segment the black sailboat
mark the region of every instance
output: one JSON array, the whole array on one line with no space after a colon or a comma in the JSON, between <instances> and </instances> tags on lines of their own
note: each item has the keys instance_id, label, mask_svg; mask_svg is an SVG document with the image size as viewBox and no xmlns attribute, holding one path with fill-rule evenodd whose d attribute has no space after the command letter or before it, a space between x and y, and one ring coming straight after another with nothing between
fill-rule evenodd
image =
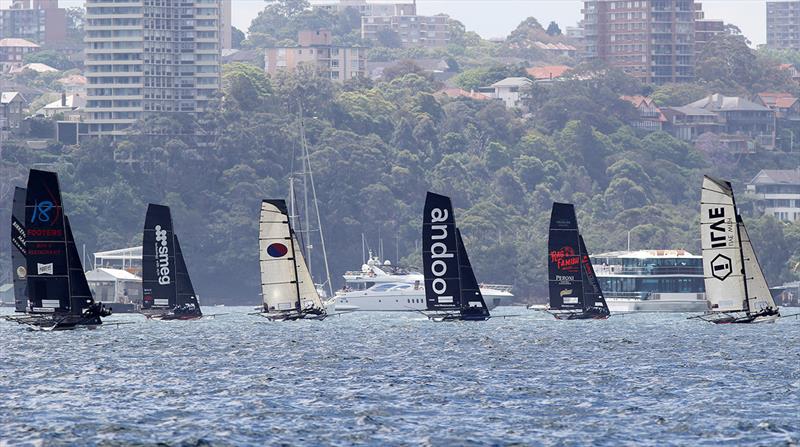
<instances>
[{"instance_id":1,"label":"black sailboat","mask_svg":"<svg viewBox=\"0 0 800 447\"><path fill-rule=\"evenodd\" d=\"M461 234L456 225L451 201L449 197L428 192L424 209L422 238L423 242L423 261L427 310L426 316L435 321L485 321L491 317L481 293L465 248Z\"/></svg>"},{"instance_id":2,"label":"black sailboat","mask_svg":"<svg viewBox=\"0 0 800 447\"><path fill-rule=\"evenodd\" d=\"M587 252L583 238L580 234L573 204L554 203L551 214L548 245L548 260L549 306L547 311L559 319L567 320L582 319L607 319L610 313Z\"/></svg>"},{"instance_id":3,"label":"black sailboat","mask_svg":"<svg viewBox=\"0 0 800 447\"><path fill-rule=\"evenodd\" d=\"M148 318L167 320L188 320L202 318L203 315L188 272L178 238L173 229L173 224L169 207L155 204L149 204L147 211L143 233L142 270L143 301L141 312Z\"/></svg>"},{"instance_id":4,"label":"black sailboat","mask_svg":"<svg viewBox=\"0 0 800 447\"><path fill-rule=\"evenodd\" d=\"M102 324L101 317L109 315L101 303L95 303L87 282L68 219L64 213L57 175L48 171L30 170L25 201L25 274L27 285L27 297L26 316L14 320L45 329L70 329L80 326L96 326Z\"/></svg>"},{"instance_id":5,"label":"black sailboat","mask_svg":"<svg viewBox=\"0 0 800 447\"><path fill-rule=\"evenodd\" d=\"M11 224L11 240L12 246L11 251L14 295L16 312L26 312L28 302L26 272L27 274L25 235L25 206L26 188L16 187L13 200Z\"/></svg>"}]
</instances>

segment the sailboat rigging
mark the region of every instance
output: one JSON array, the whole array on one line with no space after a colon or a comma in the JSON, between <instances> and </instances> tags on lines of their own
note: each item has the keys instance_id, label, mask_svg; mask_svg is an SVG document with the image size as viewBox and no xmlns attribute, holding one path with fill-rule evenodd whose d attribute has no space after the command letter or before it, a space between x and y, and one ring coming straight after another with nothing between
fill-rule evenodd
<instances>
[{"instance_id":1,"label":"sailboat rigging","mask_svg":"<svg viewBox=\"0 0 800 447\"><path fill-rule=\"evenodd\" d=\"M551 214L548 243L548 262L549 306L546 311L559 320L598 319L607 319L610 313L590 260L583 238L579 231L573 204L553 203Z\"/></svg>"},{"instance_id":2,"label":"sailboat rigging","mask_svg":"<svg viewBox=\"0 0 800 447\"><path fill-rule=\"evenodd\" d=\"M425 316L434 321L487 321L491 316L481 293L465 248L460 231L456 225L451 198L428 191L424 208L422 236L423 248L422 252L427 312Z\"/></svg>"},{"instance_id":3,"label":"sailboat rigging","mask_svg":"<svg viewBox=\"0 0 800 447\"><path fill-rule=\"evenodd\" d=\"M81 326L94 327L102 324L102 318L111 314L101 303L95 303L88 285L76 246L69 219L64 212L57 174L50 172L31 169L29 175L24 202L24 227L19 221L19 205L15 206L18 225L23 228L13 228L15 250L19 252L15 260L15 275L25 277L25 306L21 302L21 296L16 298L18 309L22 308L26 315L9 317L13 321L46 330L72 329ZM19 203L22 196L16 194L15 199Z\"/></svg>"},{"instance_id":4,"label":"sailboat rigging","mask_svg":"<svg viewBox=\"0 0 800 447\"><path fill-rule=\"evenodd\" d=\"M706 176L703 181L701 199L701 237L705 288L710 307L709 311L698 318L717 324L774 322L780 317L780 313L772 297L742 217L737 212L733 190L730 182Z\"/></svg>"},{"instance_id":5,"label":"sailboat rigging","mask_svg":"<svg viewBox=\"0 0 800 447\"><path fill-rule=\"evenodd\" d=\"M149 203L143 231L142 266L142 276L143 298L141 313L148 318L163 320L190 320L202 318L203 314L190 277L177 235L174 231L170 207Z\"/></svg>"},{"instance_id":6,"label":"sailboat rigging","mask_svg":"<svg viewBox=\"0 0 800 447\"><path fill-rule=\"evenodd\" d=\"M280 199L262 201L259 226L259 257L263 310L258 314L273 321L291 321L304 319L323 320L329 315L314 284L300 245L294 232L285 201Z\"/></svg>"},{"instance_id":7,"label":"sailboat rigging","mask_svg":"<svg viewBox=\"0 0 800 447\"><path fill-rule=\"evenodd\" d=\"M26 263L25 220L25 206L26 188L16 187L14 192L12 209L11 226L11 237L12 247L11 251L12 263L13 284L15 305L15 312L25 313L28 305L26 272L27 273Z\"/></svg>"}]
</instances>

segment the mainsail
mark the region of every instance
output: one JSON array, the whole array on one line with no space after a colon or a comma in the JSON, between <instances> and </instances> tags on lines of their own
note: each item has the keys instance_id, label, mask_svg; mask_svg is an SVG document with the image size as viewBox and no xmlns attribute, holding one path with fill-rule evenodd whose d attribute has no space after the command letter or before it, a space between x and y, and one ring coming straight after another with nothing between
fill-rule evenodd
<instances>
[{"instance_id":1,"label":"mainsail","mask_svg":"<svg viewBox=\"0 0 800 447\"><path fill-rule=\"evenodd\" d=\"M576 215L573 204L554 203L552 208L549 231L548 250L548 270L550 309L555 310L584 310L584 286L582 268L582 253Z\"/></svg>"},{"instance_id":2,"label":"mainsail","mask_svg":"<svg viewBox=\"0 0 800 447\"><path fill-rule=\"evenodd\" d=\"M171 214L169 207L155 204L149 204L147 211L143 233L142 265L143 309L174 309L177 305L176 250Z\"/></svg>"},{"instance_id":3,"label":"mainsail","mask_svg":"<svg viewBox=\"0 0 800 447\"><path fill-rule=\"evenodd\" d=\"M13 281L16 312L26 312L28 302L27 291L27 287L26 242L25 219L26 189L16 187L14 192L11 223L11 239L12 245L11 252L13 275Z\"/></svg>"},{"instance_id":4,"label":"mainsail","mask_svg":"<svg viewBox=\"0 0 800 447\"><path fill-rule=\"evenodd\" d=\"M458 243L454 215L451 201L449 197L427 192L423 218L422 245L422 255L424 271L427 310L452 310L461 308L461 284L459 272Z\"/></svg>"},{"instance_id":5,"label":"mainsail","mask_svg":"<svg viewBox=\"0 0 800 447\"><path fill-rule=\"evenodd\" d=\"M90 294L86 297L81 278L83 273L68 223L64 215L57 175L52 172L31 169L28 180L25 207L27 266L27 287L31 313L72 314L78 315L92 303ZM71 292L75 293L75 299L72 298Z\"/></svg>"},{"instance_id":6,"label":"mainsail","mask_svg":"<svg viewBox=\"0 0 800 447\"><path fill-rule=\"evenodd\" d=\"M177 234L174 234L176 269L175 273L176 283L176 291L177 295L176 302L178 306L193 305L197 313L201 313L199 304L186 264L181 248Z\"/></svg>"},{"instance_id":7,"label":"mainsail","mask_svg":"<svg viewBox=\"0 0 800 447\"><path fill-rule=\"evenodd\" d=\"M705 176L703 182L701 200L701 239L706 295L712 311L733 312L748 310L747 295L747 285L744 279L743 253L733 191L729 182Z\"/></svg>"},{"instance_id":8,"label":"mainsail","mask_svg":"<svg viewBox=\"0 0 800 447\"><path fill-rule=\"evenodd\" d=\"M266 313L280 312L303 311L315 309L325 310L314 284L291 226L285 201L280 199L274 200L263 200L260 213L259 244L262 296L264 309Z\"/></svg>"},{"instance_id":9,"label":"mainsail","mask_svg":"<svg viewBox=\"0 0 800 447\"><path fill-rule=\"evenodd\" d=\"M583 301L585 310L592 308L602 309L603 313L610 314L609 310L600 285L594 270L584 242L583 236L579 235L581 257L583 293L584 291Z\"/></svg>"}]
</instances>

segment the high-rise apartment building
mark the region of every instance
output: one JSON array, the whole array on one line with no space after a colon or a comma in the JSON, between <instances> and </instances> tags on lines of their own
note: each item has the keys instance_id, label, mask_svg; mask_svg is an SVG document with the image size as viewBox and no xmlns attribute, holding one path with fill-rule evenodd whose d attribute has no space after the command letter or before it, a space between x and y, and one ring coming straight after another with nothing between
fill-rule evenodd
<instances>
[{"instance_id":1,"label":"high-rise apartment building","mask_svg":"<svg viewBox=\"0 0 800 447\"><path fill-rule=\"evenodd\" d=\"M695 52L695 15L698 8L693 0L643 0L637 1L589 0L584 2L585 51L588 58L602 61L644 81L658 84L691 81L694 76Z\"/></svg>"},{"instance_id":2,"label":"high-rise apartment building","mask_svg":"<svg viewBox=\"0 0 800 447\"><path fill-rule=\"evenodd\" d=\"M800 50L800 0L793 0L791 1L768 1L766 5L767 27L767 47L775 49L781 49Z\"/></svg>"},{"instance_id":3,"label":"high-rise apartment building","mask_svg":"<svg viewBox=\"0 0 800 447\"><path fill-rule=\"evenodd\" d=\"M41 45L55 45L63 42L66 37L67 32L66 9L59 8L58 0L12 0L9 9L0 9L0 38L14 38L25 39Z\"/></svg>"},{"instance_id":4,"label":"high-rise apartment building","mask_svg":"<svg viewBox=\"0 0 800 447\"><path fill-rule=\"evenodd\" d=\"M86 0L85 40L86 44L85 74L87 81L86 134L90 136L108 135L113 136L124 135L130 126L138 120L154 114L189 113L193 114L205 111L220 88L221 16L221 0Z\"/></svg>"}]
</instances>

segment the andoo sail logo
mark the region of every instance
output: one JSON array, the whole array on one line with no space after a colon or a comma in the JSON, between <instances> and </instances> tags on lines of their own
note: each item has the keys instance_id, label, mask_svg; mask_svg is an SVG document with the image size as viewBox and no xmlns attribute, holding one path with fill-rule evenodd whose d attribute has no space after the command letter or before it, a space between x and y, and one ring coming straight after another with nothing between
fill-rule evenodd
<instances>
[{"instance_id":1,"label":"andoo sail logo","mask_svg":"<svg viewBox=\"0 0 800 447\"><path fill-rule=\"evenodd\" d=\"M438 295L439 301L444 301L443 298L452 302L452 296L444 296L447 292L447 282L442 278L447 272L447 265L444 259L453 259L454 253L448 252L448 248L444 242L433 242L430 248L432 261L431 270L435 278L432 283L432 290ZM432 241L442 241L448 238L447 225L432 225L431 237ZM431 223L446 222L449 216L449 211L438 208L431 209Z\"/></svg>"},{"instance_id":2,"label":"andoo sail logo","mask_svg":"<svg viewBox=\"0 0 800 447\"><path fill-rule=\"evenodd\" d=\"M155 227L156 249L156 269L158 277L158 281L160 285L168 285L171 283L169 259L169 248L167 240L167 231L162 229L161 225L156 225Z\"/></svg>"},{"instance_id":3,"label":"andoo sail logo","mask_svg":"<svg viewBox=\"0 0 800 447\"><path fill-rule=\"evenodd\" d=\"M555 263L560 270L572 272L577 272L580 264L580 258L576 256L573 247L566 246L560 249L551 251L549 255L551 262Z\"/></svg>"}]
</instances>

